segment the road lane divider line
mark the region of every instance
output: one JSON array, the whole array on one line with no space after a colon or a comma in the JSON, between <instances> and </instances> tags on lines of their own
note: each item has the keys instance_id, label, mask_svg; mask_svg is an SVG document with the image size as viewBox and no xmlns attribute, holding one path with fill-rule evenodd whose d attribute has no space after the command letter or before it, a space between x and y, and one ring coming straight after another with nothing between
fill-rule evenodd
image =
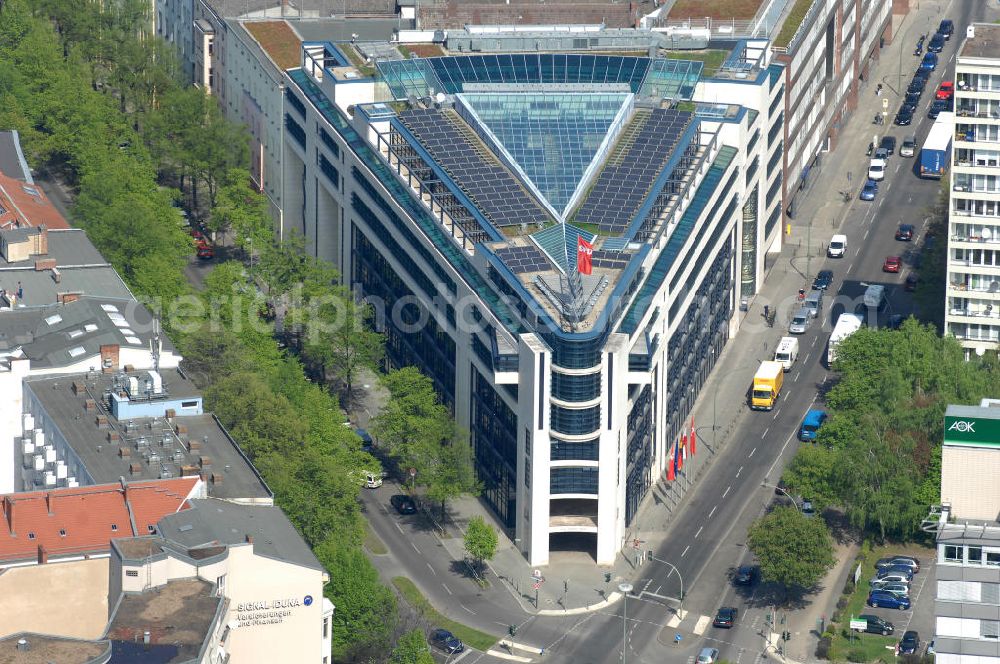
<instances>
[{"instance_id":1,"label":"road lane divider line","mask_svg":"<svg viewBox=\"0 0 1000 664\"><path fill-rule=\"evenodd\" d=\"M761 436L761 439L764 439L769 431L769 427L765 429Z\"/></svg>"},{"instance_id":2,"label":"road lane divider line","mask_svg":"<svg viewBox=\"0 0 1000 664\"><path fill-rule=\"evenodd\" d=\"M453 595L452 591L450 590L446 584L442 583L442 587L447 591L449 595Z\"/></svg>"},{"instance_id":3,"label":"road lane divider line","mask_svg":"<svg viewBox=\"0 0 1000 664\"><path fill-rule=\"evenodd\" d=\"M694 537L695 537L696 540L700 535L703 530L704 526L700 526Z\"/></svg>"},{"instance_id":4,"label":"road lane divider line","mask_svg":"<svg viewBox=\"0 0 1000 664\"><path fill-rule=\"evenodd\" d=\"M724 498L727 496L731 489L731 485L729 486L727 486L726 490L724 493L722 497ZM741 466L740 471L742 471L742 467ZM739 471L737 474L738 477L739 473Z\"/></svg>"},{"instance_id":5,"label":"road lane divider line","mask_svg":"<svg viewBox=\"0 0 1000 664\"><path fill-rule=\"evenodd\" d=\"M748 458L752 458L754 455L757 449L755 446L750 453L748 457Z\"/></svg>"},{"instance_id":6,"label":"road lane divider line","mask_svg":"<svg viewBox=\"0 0 1000 664\"><path fill-rule=\"evenodd\" d=\"M690 545L687 545L681 554L682 559L683 558L690 548Z\"/></svg>"},{"instance_id":7,"label":"road lane divider line","mask_svg":"<svg viewBox=\"0 0 1000 664\"><path fill-rule=\"evenodd\" d=\"M426 563L432 574L436 576L437 574L436 570L433 568L429 562Z\"/></svg>"},{"instance_id":8,"label":"road lane divider line","mask_svg":"<svg viewBox=\"0 0 1000 664\"><path fill-rule=\"evenodd\" d=\"M396 528L401 534L405 535L405 533L401 527L398 522L394 522L394 524Z\"/></svg>"},{"instance_id":9,"label":"road lane divider line","mask_svg":"<svg viewBox=\"0 0 1000 664\"><path fill-rule=\"evenodd\" d=\"M417 547L413 542L410 542L412 548L419 554L421 554L420 550Z\"/></svg>"},{"instance_id":10,"label":"road lane divider line","mask_svg":"<svg viewBox=\"0 0 1000 664\"><path fill-rule=\"evenodd\" d=\"M711 518L714 514L717 508L717 504L715 507L714 505L708 516L708 518Z\"/></svg>"}]
</instances>

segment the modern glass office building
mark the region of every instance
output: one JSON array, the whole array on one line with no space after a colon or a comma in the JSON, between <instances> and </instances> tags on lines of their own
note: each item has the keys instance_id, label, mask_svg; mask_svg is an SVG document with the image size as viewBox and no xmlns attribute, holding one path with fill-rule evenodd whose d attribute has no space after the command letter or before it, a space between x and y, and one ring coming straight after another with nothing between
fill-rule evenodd
<instances>
[{"instance_id":1,"label":"modern glass office building","mask_svg":"<svg viewBox=\"0 0 1000 664\"><path fill-rule=\"evenodd\" d=\"M301 68L288 70L282 152L284 233L302 232L311 251L335 262L363 297L375 305L393 365L416 365L428 374L471 438L485 503L532 564L547 564L552 547L588 550L600 564L613 562L651 486L663 477L669 447L688 428L690 410L721 349L740 324L739 300L754 295L763 276L765 251L779 242L780 229L758 222L781 209L781 138L771 131L771 115L779 106L781 79L769 66L766 44L740 42L718 74L704 80L700 62L619 55L548 53L462 55L377 62L378 75L364 76L330 43L306 43ZM592 246L577 261L581 242Z\"/></svg>"}]
</instances>

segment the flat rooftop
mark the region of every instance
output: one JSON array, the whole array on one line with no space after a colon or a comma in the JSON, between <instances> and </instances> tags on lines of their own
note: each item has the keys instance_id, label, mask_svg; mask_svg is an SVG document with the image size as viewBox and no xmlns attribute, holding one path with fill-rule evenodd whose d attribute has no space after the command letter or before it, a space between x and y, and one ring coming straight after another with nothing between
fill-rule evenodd
<instances>
[{"instance_id":1,"label":"flat rooftop","mask_svg":"<svg viewBox=\"0 0 1000 664\"><path fill-rule=\"evenodd\" d=\"M147 664L151 662L163 664L196 660L210 631L220 604L225 599L212 596L213 585L199 579L184 579L170 582L142 593L126 593L122 595L105 635L112 643L113 650L112 661L118 664ZM150 633L150 645L142 644L145 631Z\"/></svg>"},{"instance_id":2,"label":"flat rooftop","mask_svg":"<svg viewBox=\"0 0 1000 664\"><path fill-rule=\"evenodd\" d=\"M211 414L177 415L171 423L163 412L151 417L134 417L125 422L117 420L107 408L107 398L115 388L115 374L93 373L74 376L28 379L25 384L36 396L45 412L61 433L95 483L117 482L122 476L128 481L201 474L206 483L209 495L226 499L270 499L272 495L255 469L233 440ZM161 369L165 399L171 402L200 395L196 386L174 369ZM85 411L85 402L92 398L98 405L97 410ZM107 425L99 427L95 420L99 414L107 417ZM163 399L154 398L147 403L151 412ZM119 440L109 442L109 434L118 434ZM78 384L78 394L73 391L74 381Z\"/></svg>"},{"instance_id":3,"label":"flat rooftop","mask_svg":"<svg viewBox=\"0 0 1000 664\"><path fill-rule=\"evenodd\" d=\"M46 254L34 255L26 260L11 262L0 256L0 287L9 292L15 292L19 281L24 292L19 304L30 306L54 304L61 293L71 293L128 300L135 298L109 262L100 254L81 229L49 229L48 234L48 250ZM35 270L36 261L53 258L59 273L58 282L52 269ZM18 231L4 231L4 234L14 233Z\"/></svg>"},{"instance_id":4,"label":"flat rooftop","mask_svg":"<svg viewBox=\"0 0 1000 664\"><path fill-rule=\"evenodd\" d=\"M93 662L105 662L112 645L106 641L90 641L79 639L64 638L32 633L18 633L0 639L0 664L89 664ZM18 643L23 641L22 649L18 649Z\"/></svg>"},{"instance_id":5,"label":"flat rooftop","mask_svg":"<svg viewBox=\"0 0 1000 664\"><path fill-rule=\"evenodd\" d=\"M994 59L1000 60L1000 25L976 23L971 26L974 31L974 36L965 38L959 53L959 57Z\"/></svg>"},{"instance_id":6,"label":"flat rooftop","mask_svg":"<svg viewBox=\"0 0 1000 664\"><path fill-rule=\"evenodd\" d=\"M300 62L301 40L287 22L283 21L243 21L242 25L251 36L257 41L261 48L275 63L282 70L298 66Z\"/></svg>"},{"instance_id":7,"label":"flat rooftop","mask_svg":"<svg viewBox=\"0 0 1000 664\"><path fill-rule=\"evenodd\" d=\"M671 19L698 19L709 18L717 20L733 19L742 20L748 20L754 18L764 0L676 0L667 17Z\"/></svg>"}]
</instances>

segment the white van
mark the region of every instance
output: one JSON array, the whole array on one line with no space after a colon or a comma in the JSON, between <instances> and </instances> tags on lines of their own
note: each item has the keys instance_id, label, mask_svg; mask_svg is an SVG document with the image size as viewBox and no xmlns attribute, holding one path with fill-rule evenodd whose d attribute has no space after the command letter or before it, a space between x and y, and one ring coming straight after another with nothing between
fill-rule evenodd
<instances>
[{"instance_id":1,"label":"white van","mask_svg":"<svg viewBox=\"0 0 1000 664\"><path fill-rule=\"evenodd\" d=\"M798 339L794 337L782 337L780 340L774 355L774 360L782 365L785 372L789 371L794 363L797 359L799 347Z\"/></svg>"},{"instance_id":2,"label":"white van","mask_svg":"<svg viewBox=\"0 0 1000 664\"><path fill-rule=\"evenodd\" d=\"M832 237L828 247L827 253L830 258L840 258L844 256L846 251L847 243L846 235L838 234Z\"/></svg>"},{"instance_id":3,"label":"white van","mask_svg":"<svg viewBox=\"0 0 1000 664\"><path fill-rule=\"evenodd\" d=\"M874 309L881 310L886 304L885 287L882 285L869 285L864 293L863 300L866 307Z\"/></svg>"}]
</instances>

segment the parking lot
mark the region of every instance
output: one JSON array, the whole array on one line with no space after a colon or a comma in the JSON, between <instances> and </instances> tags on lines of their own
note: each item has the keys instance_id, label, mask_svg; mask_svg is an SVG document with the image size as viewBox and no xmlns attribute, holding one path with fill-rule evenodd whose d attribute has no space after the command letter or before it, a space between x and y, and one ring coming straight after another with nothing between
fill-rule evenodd
<instances>
[{"instance_id":1,"label":"parking lot","mask_svg":"<svg viewBox=\"0 0 1000 664\"><path fill-rule=\"evenodd\" d=\"M864 613L878 616L892 623L895 628L894 637L897 642L907 630L917 631L921 641L919 652L922 654L934 634L934 608L936 563L934 549L908 547L904 549L896 548L887 548L883 551L879 551L879 558L896 554L912 555L920 560L920 572L913 577L910 594L911 610L864 607ZM868 586L868 580L875 574L870 566L863 569L859 585Z\"/></svg>"}]
</instances>

